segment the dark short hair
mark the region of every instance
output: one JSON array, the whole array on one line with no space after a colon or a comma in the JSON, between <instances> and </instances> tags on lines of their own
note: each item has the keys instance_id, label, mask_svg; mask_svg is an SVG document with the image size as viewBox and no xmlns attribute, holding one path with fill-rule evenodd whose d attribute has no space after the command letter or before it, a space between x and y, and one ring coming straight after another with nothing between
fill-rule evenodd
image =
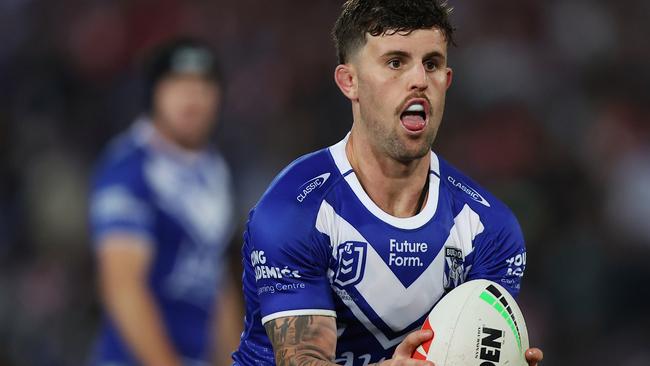
<instances>
[{"instance_id":1,"label":"dark short hair","mask_svg":"<svg viewBox=\"0 0 650 366\"><path fill-rule=\"evenodd\" d=\"M145 62L143 72L145 88L144 95L144 102L146 110L151 110L153 101L154 90L157 84L165 77L169 75L185 73L195 73L201 75L207 79L213 81L218 87L223 88L223 80L220 68L215 51L208 43L198 38L186 37L179 37L170 40L155 47L150 53L148 58Z\"/></svg>"},{"instance_id":2,"label":"dark short hair","mask_svg":"<svg viewBox=\"0 0 650 366\"><path fill-rule=\"evenodd\" d=\"M334 26L332 34L337 50L339 64L347 63L350 55L366 43L366 33L375 36L399 33L408 33L420 29L429 29L435 27L441 30L448 44L454 45L453 35L455 28L450 24L449 15L452 9L444 2L437 0L347 0L342 7L342 11Z\"/></svg>"}]
</instances>

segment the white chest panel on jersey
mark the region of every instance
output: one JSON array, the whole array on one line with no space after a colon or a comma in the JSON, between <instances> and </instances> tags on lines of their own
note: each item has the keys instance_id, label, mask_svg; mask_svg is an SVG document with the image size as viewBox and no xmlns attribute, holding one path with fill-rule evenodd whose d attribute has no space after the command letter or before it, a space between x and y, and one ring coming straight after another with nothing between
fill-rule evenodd
<instances>
[{"instance_id":1,"label":"white chest panel on jersey","mask_svg":"<svg viewBox=\"0 0 650 366\"><path fill-rule=\"evenodd\" d=\"M214 245L229 235L231 222L230 218L233 205L231 195L228 188L228 173L222 162L217 159L210 159L211 164L204 163L201 169L194 167L188 167L169 158L162 156L153 156L145 166L145 176L156 196L160 207L176 218L193 238L198 243L210 243Z\"/></svg>"},{"instance_id":2,"label":"white chest panel on jersey","mask_svg":"<svg viewBox=\"0 0 650 366\"><path fill-rule=\"evenodd\" d=\"M318 231L329 236L333 257L337 261L342 250L341 246L349 242L358 242L369 243L365 247L357 248L366 251L358 254L359 259L365 255L365 264L363 271L354 276L355 288L363 298L372 311L378 316L395 332L403 331L427 313L444 293L443 278L445 259L445 251L441 250L416 280L408 286L405 286L363 235L335 211L329 203L322 201L315 226ZM465 256L473 251L472 240L485 229L478 216L469 206L465 205L461 211L454 219L454 223L442 248L453 247L461 249ZM404 335L391 339L372 322L362 307L345 290L334 284L336 272L329 270L329 276L333 289L358 320L372 333L384 348L389 348L399 343L405 337ZM359 264L342 270L354 269L359 271L363 268Z\"/></svg>"}]
</instances>

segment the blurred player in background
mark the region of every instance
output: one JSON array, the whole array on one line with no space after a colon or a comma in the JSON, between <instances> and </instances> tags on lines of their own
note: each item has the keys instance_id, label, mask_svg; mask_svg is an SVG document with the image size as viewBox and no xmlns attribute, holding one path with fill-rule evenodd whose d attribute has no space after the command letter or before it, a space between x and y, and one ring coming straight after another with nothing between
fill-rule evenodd
<instances>
[{"instance_id":1,"label":"blurred player in background","mask_svg":"<svg viewBox=\"0 0 650 366\"><path fill-rule=\"evenodd\" d=\"M232 193L229 169L221 155L211 146L209 138L215 126L222 89L215 56L209 47L196 40L182 39L162 46L154 53L146 71L148 89L147 114L136 121L131 128L111 143L104 155L94 176L91 203L92 230L102 297L106 315L94 354L93 365L194 366L225 363L228 355L236 346L240 329L236 287L232 285L224 256L234 228ZM215 361L216 355L224 357Z\"/></svg>"},{"instance_id":2,"label":"blurred player in background","mask_svg":"<svg viewBox=\"0 0 650 366\"><path fill-rule=\"evenodd\" d=\"M453 29L448 18L449 7L434 0L348 0L333 30L341 64L335 69L335 82L352 104L352 131L339 143L296 160L278 176L250 214L243 250L246 309L245 329L234 359L237 365L333 365L367 365L373 361L386 365L423 365L432 363L409 359L416 347L432 337L431 331L416 331L439 298L465 281L481 278L496 281L517 296L525 267L525 245L517 220L505 205L430 150L442 119L446 92L453 78L447 62L447 46L453 43ZM534 366L541 358L541 350L527 350L527 361Z\"/></svg>"}]
</instances>

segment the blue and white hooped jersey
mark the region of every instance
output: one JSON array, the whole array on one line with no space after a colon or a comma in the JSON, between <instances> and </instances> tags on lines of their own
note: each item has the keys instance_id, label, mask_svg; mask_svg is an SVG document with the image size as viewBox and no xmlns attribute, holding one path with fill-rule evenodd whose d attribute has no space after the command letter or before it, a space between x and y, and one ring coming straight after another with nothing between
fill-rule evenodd
<instances>
[{"instance_id":1,"label":"blue and white hooped jersey","mask_svg":"<svg viewBox=\"0 0 650 366\"><path fill-rule=\"evenodd\" d=\"M149 121L140 120L111 144L101 160L93 178L90 207L91 227L95 249L102 244L102 238L113 233L126 233L143 238L142 242L153 247L153 257L149 274L149 284L156 304L161 312L165 328L175 348L186 360L186 365L205 365L211 355L211 323L215 300L225 268L223 256L233 233L233 207L229 169L219 153L212 151L190 153L179 149L162 140ZM138 365L108 315L102 327L92 361L93 365Z\"/></svg>"},{"instance_id":2,"label":"blue and white hooped jersey","mask_svg":"<svg viewBox=\"0 0 650 366\"><path fill-rule=\"evenodd\" d=\"M522 234L514 216L507 207L432 152L428 198L421 212L411 218L397 218L381 210L364 191L345 155L347 138L334 146L300 158L280 173L250 214L243 249L244 273L243 282L246 305L245 328L238 351L233 354L236 365L274 364L273 350L262 325L270 320L288 316L319 315L336 317L338 336L335 362L346 365L365 365L390 357L396 347L408 333L420 327L433 306L449 291L465 281L482 278L500 283L514 295L518 294L526 256Z\"/></svg>"}]
</instances>

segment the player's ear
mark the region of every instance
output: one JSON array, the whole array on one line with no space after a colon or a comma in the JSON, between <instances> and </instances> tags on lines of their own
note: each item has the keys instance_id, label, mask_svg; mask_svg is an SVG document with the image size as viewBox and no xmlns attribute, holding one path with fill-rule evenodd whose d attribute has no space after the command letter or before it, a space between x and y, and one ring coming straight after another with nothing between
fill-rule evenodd
<instances>
[{"instance_id":1,"label":"player's ear","mask_svg":"<svg viewBox=\"0 0 650 366\"><path fill-rule=\"evenodd\" d=\"M447 67L446 76L447 80L446 83L446 89L449 89L450 85L451 87L453 76L453 70L451 67Z\"/></svg>"},{"instance_id":2,"label":"player's ear","mask_svg":"<svg viewBox=\"0 0 650 366\"><path fill-rule=\"evenodd\" d=\"M349 99L353 101L358 99L357 91L358 87L356 72L352 64L348 63L349 64L341 64L336 67L334 75L335 82L344 95Z\"/></svg>"}]
</instances>

